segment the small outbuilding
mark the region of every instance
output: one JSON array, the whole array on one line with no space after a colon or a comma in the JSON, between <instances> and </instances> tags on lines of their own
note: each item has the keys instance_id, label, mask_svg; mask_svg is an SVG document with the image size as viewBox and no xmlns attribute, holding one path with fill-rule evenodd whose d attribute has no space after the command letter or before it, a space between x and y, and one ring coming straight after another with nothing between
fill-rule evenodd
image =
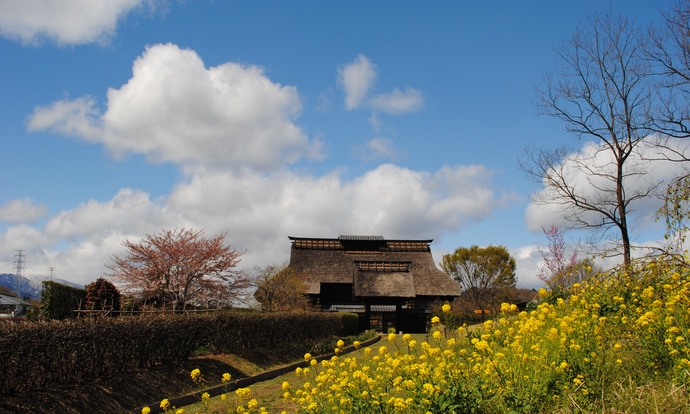
<instances>
[{"instance_id":1,"label":"small outbuilding","mask_svg":"<svg viewBox=\"0 0 690 414\"><path fill-rule=\"evenodd\" d=\"M450 302L461 294L461 289L457 282L435 266L430 247L432 240L388 240L380 236L341 236L337 238L323 238L289 237L292 243L289 267L304 280L307 292L313 303L328 311L353 312L359 314L359 326L360 330L373 329L381 333L391 329L406 332L426 332L431 303L438 300Z\"/></svg>"},{"instance_id":2,"label":"small outbuilding","mask_svg":"<svg viewBox=\"0 0 690 414\"><path fill-rule=\"evenodd\" d=\"M0 293L0 318L5 319L10 319L25 318L26 314L29 309L33 308L33 305L17 297L12 296Z\"/></svg>"}]
</instances>

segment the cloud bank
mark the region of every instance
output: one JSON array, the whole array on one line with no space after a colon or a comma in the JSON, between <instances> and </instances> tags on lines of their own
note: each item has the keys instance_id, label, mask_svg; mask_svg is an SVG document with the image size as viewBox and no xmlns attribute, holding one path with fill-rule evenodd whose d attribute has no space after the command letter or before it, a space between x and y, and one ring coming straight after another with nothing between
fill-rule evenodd
<instances>
[{"instance_id":1,"label":"cloud bank","mask_svg":"<svg viewBox=\"0 0 690 414\"><path fill-rule=\"evenodd\" d=\"M256 171L220 171L198 170L188 176L186 181L177 185L165 199L153 200L143 191L126 188L121 190L110 200L103 202L91 200L72 209L53 215L42 228L22 224L10 227L0 238L0 249L24 249L31 253L33 265L41 269L51 267L60 268L60 277L87 284L100 275L112 254L122 254L121 241L127 238L135 239L162 229L186 226L205 229L209 234L225 229L230 229L229 242L246 253L241 264L245 268L285 261L289 254L288 235L330 237L342 234L374 234L392 238L436 238L448 231L457 231L474 222L483 220L509 200L491 190L491 172L480 166L444 167L435 172L416 171L386 163L351 180L345 180L336 172L320 176L305 175L286 170L266 174Z\"/></svg>"}]
</instances>

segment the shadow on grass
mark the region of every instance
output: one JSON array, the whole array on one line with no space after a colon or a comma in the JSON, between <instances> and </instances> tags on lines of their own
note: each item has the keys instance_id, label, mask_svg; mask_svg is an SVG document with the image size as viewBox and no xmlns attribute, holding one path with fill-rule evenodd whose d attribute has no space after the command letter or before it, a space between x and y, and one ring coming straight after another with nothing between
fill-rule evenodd
<instances>
[{"instance_id":1,"label":"shadow on grass","mask_svg":"<svg viewBox=\"0 0 690 414\"><path fill-rule=\"evenodd\" d=\"M243 352L249 359L231 355L207 355L190 359L171 366L161 366L145 369L135 372L122 373L110 378L101 378L77 384L68 384L32 392L0 397L0 413L62 413L69 414L92 413L124 413L169 396L181 395L198 390L190 377L190 372L198 367L203 374L207 385L220 384L223 373L230 373L234 379L245 378L276 365L292 362L297 358L292 352L282 355L274 350L255 349L253 353Z\"/></svg>"}]
</instances>

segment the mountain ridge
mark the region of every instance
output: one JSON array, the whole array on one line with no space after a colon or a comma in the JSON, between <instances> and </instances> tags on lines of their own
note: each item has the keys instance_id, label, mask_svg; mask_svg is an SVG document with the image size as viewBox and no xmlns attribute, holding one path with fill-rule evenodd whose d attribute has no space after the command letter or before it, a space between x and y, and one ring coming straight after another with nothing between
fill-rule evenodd
<instances>
[{"instance_id":1,"label":"mountain ridge","mask_svg":"<svg viewBox=\"0 0 690 414\"><path fill-rule=\"evenodd\" d=\"M7 273L0 273L0 286L3 286L16 293L18 289L21 298L28 298L34 300L40 300L43 280L35 280L20 276L18 280L16 275ZM83 289L86 287L63 279L53 278L52 281L76 288Z\"/></svg>"}]
</instances>

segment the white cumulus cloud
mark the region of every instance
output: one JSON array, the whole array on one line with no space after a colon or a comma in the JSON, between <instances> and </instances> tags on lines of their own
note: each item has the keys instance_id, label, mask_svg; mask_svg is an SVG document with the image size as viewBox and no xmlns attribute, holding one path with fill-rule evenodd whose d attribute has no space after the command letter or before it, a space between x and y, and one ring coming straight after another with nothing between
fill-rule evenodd
<instances>
[{"instance_id":1,"label":"white cumulus cloud","mask_svg":"<svg viewBox=\"0 0 690 414\"><path fill-rule=\"evenodd\" d=\"M45 235L39 228L26 224L22 223L10 227L0 235L0 262L4 261L9 263L14 262L12 258L16 250L39 251L45 247L51 246L50 240Z\"/></svg>"},{"instance_id":2,"label":"white cumulus cloud","mask_svg":"<svg viewBox=\"0 0 690 414\"><path fill-rule=\"evenodd\" d=\"M11 200L0 207L0 221L11 223L31 223L45 216L48 210L46 205L40 204L34 204L33 200L28 198Z\"/></svg>"},{"instance_id":3,"label":"white cumulus cloud","mask_svg":"<svg viewBox=\"0 0 690 414\"><path fill-rule=\"evenodd\" d=\"M527 245L514 249L510 249L510 253L516 262L516 271L517 287L522 288L537 289L543 286L544 282L537 276L544 261L539 249L545 250L547 248L534 245Z\"/></svg>"},{"instance_id":4,"label":"white cumulus cloud","mask_svg":"<svg viewBox=\"0 0 690 414\"><path fill-rule=\"evenodd\" d=\"M38 131L47 129L64 134L79 137L89 141L98 142L102 134L102 124L99 120L100 113L95 100L90 97L82 97L72 100L63 100L54 102L48 107L37 107L29 118L27 127L29 131Z\"/></svg>"},{"instance_id":5,"label":"white cumulus cloud","mask_svg":"<svg viewBox=\"0 0 690 414\"><path fill-rule=\"evenodd\" d=\"M265 176L252 171L232 172L216 172L198 171L185 183L179 185L167 199L168 206L175 211L183 211L186 218L208 229L229 228L233 239L240 240L247 251L244 263L267 263L285 260L289 252L288 235L324 237L332 237L342 234L375 234L387 237L436 237L445 231L459 230L472 223L482 220L504 205L507 199L491 190L491 172L480 166L445 167L435 173L412 170L388 163L346 182L337 171L318 177L283 170Z\"/></svg>"},{"instance_id":6,"label":"white cumulus cloud","mask_svg":"<svg viewBox=\"0 0 690 414\"><path fill-rule=\"evenodd\" d=\"M399 158L400 154L395 148L393 141L384 137L374 137L365 144L365 147L362 151L362 157L366 160L386 159L395 160Z\"/></svg>"},{"instance_id":7,"label":"white cumulus cloud","mask_svg":"<svg viewBox=\"0 0 690 414\"><path fill-rule=\"evenodd\" d=\"M365 107L374 111L379 111L397 115L418 111L422 109L424 101L422 92L410 87L406 87L402 89L396 87L392 92L380 93L370 96L370 92L377 77L376 65L368 58L360 53L354 61L339 68L337 80L345 95L345 106L348 111ZM373 113L370 122L376 131L380 126L380 121Z\"/></svg>"},{"instance_id":8,"label":"white cumulus cloud","mask_svg":"<svg viewBox=\"0 0 690 414\"><path fill-rule=\"evenodd\" d=\"M319 159L323 158L320 142L309 139L293 121L301 112L301 102L296 88L273 83L259 67L228 63L207 69L195 51L180 48L172 44L159 44L147 48L144 54L134 62L132 78L120 88L108 90L107 110L101 114L95 101L88 97L56 102L46 107L37 107L27 121L29 131L50 130L94 142L102 142L116 157L130 153L146 155L152 162L171 162L186 166L207 165L229 168L249 167L264 170L271 170L305 157Z\"/></svg>"},{"instance_id":9,"label":"white cumulus cloud","mask_svg":"<svg viewBox=\"0 0 690 414\"><path fill-rule=\"evenodd\" d=\"M348 110L357 109L366 97L373 84L377 77L375 65L365 56L360 54L353 62L343 66L338 71L338 83L345 92L345 105Z\"/></svg>"},{"instance_id":10,"label":"white cumulus cloud","mask_svg":"<svg viewBox=\"0 0 690 414\"><path fill-rule=\"evenodd\" d=\"M133 10L144 5L148 5L153 9L155 0L2 0L0 4L0 35L7 38L18 41L24 44L36 44L45 39L54 41L62 45L76 45L97 42L107 42L115 33L118 21Z\"/></svg>"},{"instance_id":11,"label":"white cumulus cloud","mask_svg":"<svg viewBox=\"0 0 690 414\"><path fill-rule=\"evenodd\" d=\"M402 90L396 88L391 92L377 95L372 98L369 105L374 109L397 115L420 110L423 106L423 97L421 92L415 89L409 87Z\"/></svg>"},{"instance_id":12,"label":"white cumulus cloud","mask_svg":"<svg viewBox=\"0 0 690 414\"><path fill-rule=\"evenodd\" d=\"M52 240L81 240L92 236L108 234L114 232L128 234L147 233L154 232L172 225L173 227L186 224L182 217L168 210L163 206L151 201L148 194L140 190L125 188L119 191L111 200L104 202L92 200L82 203L74 209L60 212L49 219L42 231Z\"/></svg>"}]
</instances>

